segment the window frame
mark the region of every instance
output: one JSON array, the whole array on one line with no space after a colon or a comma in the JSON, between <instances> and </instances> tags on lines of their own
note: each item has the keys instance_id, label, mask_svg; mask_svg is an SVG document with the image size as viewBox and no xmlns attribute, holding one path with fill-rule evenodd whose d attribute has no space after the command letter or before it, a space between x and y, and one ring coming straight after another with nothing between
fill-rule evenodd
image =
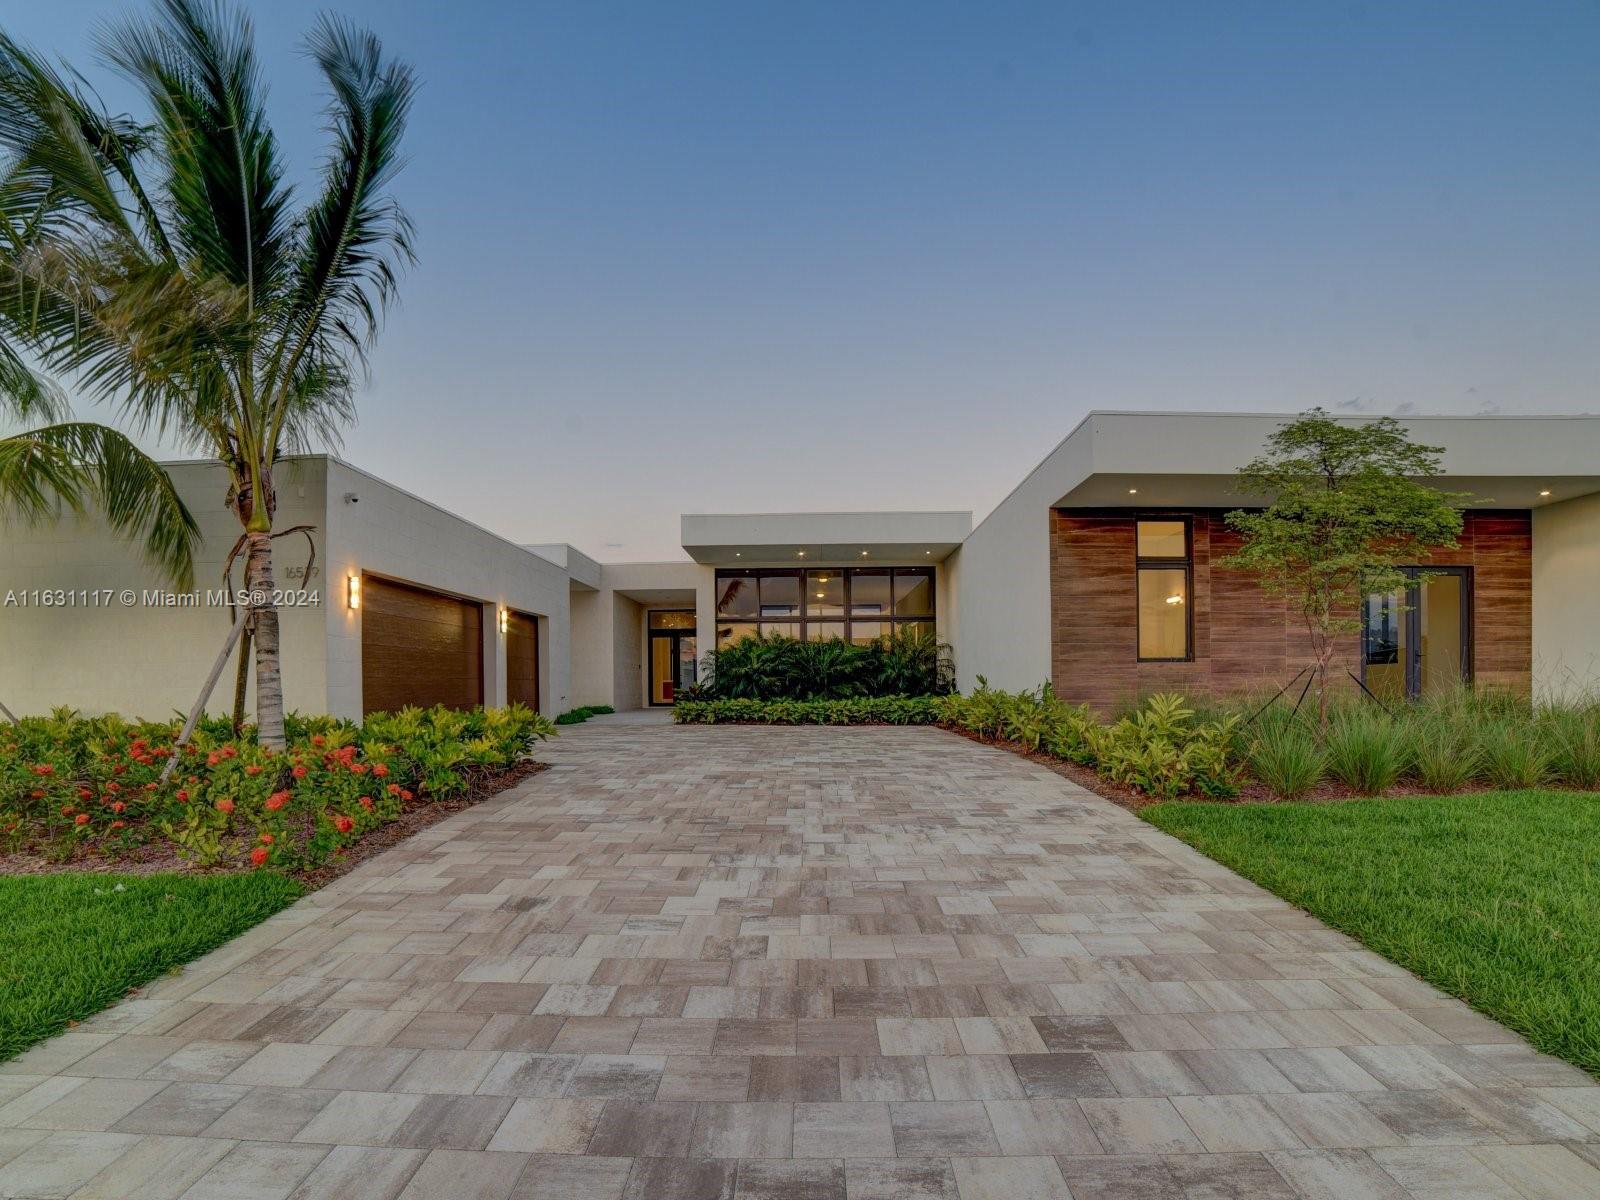
<instances>
[{"instance_id":1,"label":"window frame","mask_svg":"<svg viewBox=\"0 0 1600 1200\"><path fill-rule=\"evenodd\" d=\"M1133 516L1134 559L1135 643L1136 663L1173 663L1194 661L1194 581L1193 558L1193 519L1191 514L1144 513ZM1142 641L1140 626L1139 589L1141 573L1146 570L1180 570L1184 571L1185 607L1184 621L1185 653L1180 657L1146 657L1140 652ZM1182 523L1184 534L1184 557L1146 557L1139 554L1139 524L1146 522L1176 522Z\"/></svg>"},{"instance_id":2,"label":"window frame","mask_svg":"<svg viewBox=\"0 0 1600 1200\"><path fill-rule=\"evenodd\" d=\"M719 595L724 578L755 577L758 594L761 580L770 577L796 578L800 587L800 612L794 616L766 618L760 614L759 604L754 618L713 614L720 644L722 626L754 625L759 636L777 630L768 627L785 626L794 627L793 637L808 641L809 628L814 625L838 625L843 627L843 641L853 641L853 627L857 622L887 627L881 637L909 626L925 626L937 630L937 571L933 565L886 565L880 564L841 566L808 564L790 568L723 568L716 571L714 595ZM843 587L843 614L812 614L806 576L821 572L838 573ZM855 613L853 582L863 572L885 576L889 594L889 612ZM927 579L930 590L930 612L913 615L901 616L894 612L896 581L903 576Z\"/></svg>"}]
</instances>

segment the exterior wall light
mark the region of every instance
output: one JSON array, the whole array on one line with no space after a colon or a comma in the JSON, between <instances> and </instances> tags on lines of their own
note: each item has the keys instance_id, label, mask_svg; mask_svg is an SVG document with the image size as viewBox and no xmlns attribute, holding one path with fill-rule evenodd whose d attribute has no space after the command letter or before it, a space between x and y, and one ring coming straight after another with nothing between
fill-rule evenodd
<instances>
[{"instance_id":1,"label":"exterior wall light","mask_svg":"<svg viewBox=\"0 0 1600 1200\"><path fill-rule=\"evenodd\" d=\"M347 607L352 610L358 610L361 606L361 578L359 574L352 573L347 576Z\"/></svg>"},{"instance_id":2,"label":"exterior wall light","mask_svg":"<svg viewBox=\"0 0 1600 1200\"><path fill-rule=\"evenodd\" d=\"M507 634L509 627L509 610L502 607L499 611L498 621L499 631L502 634Z\"/></svg>"}]
</instances>

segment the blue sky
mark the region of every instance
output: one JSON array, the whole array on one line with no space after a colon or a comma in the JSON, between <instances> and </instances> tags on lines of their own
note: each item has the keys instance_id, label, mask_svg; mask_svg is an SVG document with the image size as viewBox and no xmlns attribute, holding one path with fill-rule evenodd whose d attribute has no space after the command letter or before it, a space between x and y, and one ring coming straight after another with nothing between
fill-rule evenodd
<instances>
[{"instance_id":1,"label":"blue sky","mask_svg":"<svg viewBox=\"0 0 1600 1200\"><path fill-rule=\"evenodd\" d=\"M419 226L420 265L408 276L342 453L358 464L517 540L569 540L604 559L676 558L678 512L904 507L989 509L1089 408L1300 409L1314 404L1374 411L1600 411L1600 4L1590 3L751 4L342 0L337 10L375 29L423 78L398 193ZM297 47L322 4L277 0L253 5L279 136L307 172L322 146L315 75ZM100 0L14 4L0 21L11 34L84 63L94 24L125 10Z\"/></svg>"}]
</instances>

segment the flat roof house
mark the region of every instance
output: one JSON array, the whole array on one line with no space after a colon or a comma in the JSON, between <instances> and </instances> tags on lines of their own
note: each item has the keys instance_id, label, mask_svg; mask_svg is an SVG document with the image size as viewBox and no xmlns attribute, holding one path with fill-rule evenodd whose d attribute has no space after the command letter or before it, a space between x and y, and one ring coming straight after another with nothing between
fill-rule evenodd
<instances>
[{"instance_id":1,"label":"flat roof house","mask_svg":"<svg viewBox=\"0 0 1600 1200\"><path fill-rule=\"evenodd\" d=\"M682 516L683 561L602 565L565 544L519 546L328 455L293 460L280 478L280 525L314 526L315 563L298 538L279 541L279 582L316 596L282 612L286 699L291 708L352 716L410 703L495 704L521 699L551 714L579 704L670 705L709 649L763 630L805 638L869 640L893 629L930 629L953 647L961 686L1033 687L1048 679L1062 696L1107 707L1151 689L1226 690L1284 683L1307 662L1303 632L1252 580L1216 565L1234 543L1223 514L1264 500L1234 493L1234 474L1290 414L1092 412L975 528L968 512L694 514ZM1430 574L1399 595L1368 597L1349 661L1378 694L1409 696L1469 680L1544 694L1600 689L1600 417L1421 417L1404 420L1416 439L1445 447L1443 486L1474 495L1459 548L1421 564ZM0 549L0 697L18 713L61 705L155 716L188 706L228 627L227 610L207 599L237 533L219 466L177 462L169 469L205 533L196 569L200 596L171 598L133 549L90 521L65 520L52 528L7 527ZM211 703L219 712L232 701L225 686Z\"/></svg>"}]
</instances>

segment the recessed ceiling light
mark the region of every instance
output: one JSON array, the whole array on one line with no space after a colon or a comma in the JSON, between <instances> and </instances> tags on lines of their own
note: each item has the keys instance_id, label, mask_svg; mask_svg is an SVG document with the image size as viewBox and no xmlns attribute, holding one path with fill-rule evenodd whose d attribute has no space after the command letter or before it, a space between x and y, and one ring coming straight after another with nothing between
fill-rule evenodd
<instances>
[{"instance_id":1,"label":"recessed ceiling light","mask_svg":"<svg viewBox=\"0 0 1600 1200\"><path fill-rule=\"evenodd\" d=\"M1130 495L1137 494L1138 490L1137 488L1130 488L1128 491Z\"/></svg>"},{"instance_id":2,"label":"recessed ceiling light","mask_svg":"<svg viewBox=\"0 0 1600 1200\"><path fill-rule=\"evenodd\" d=\"M1539 495L1542 497L1548 497L1551 495L1551 491L1549 489L1545 489L1540 491Z\"/></svg>"},{"instance_id":3,"label":"recessed ceiling light","mask_svg":"<svg viewBox=\"0 0 1600 1200\"><path fill-rule=\"evenodd\" d=\"M798 552L798 557L803 558L806 556L806 552L802 550Z\"/></svg>"},{"instance_id":4,"label":"recessed ceiling light","mask_svg":"<svg viewBox=\"0 0 1600 1200\"><path fill-rule=\"evenodd\" d=\"M861 557L867 557L869 553L867 550L861 550Z\"/></svg>"}]
</instances>

